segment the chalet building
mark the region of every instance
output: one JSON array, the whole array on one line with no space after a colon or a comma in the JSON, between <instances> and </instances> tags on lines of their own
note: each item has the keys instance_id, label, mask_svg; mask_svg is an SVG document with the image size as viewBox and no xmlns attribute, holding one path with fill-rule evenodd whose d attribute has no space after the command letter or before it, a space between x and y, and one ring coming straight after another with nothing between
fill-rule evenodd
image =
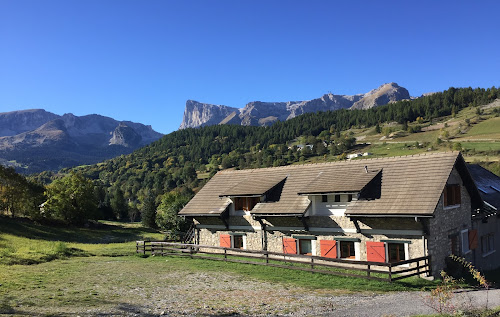
<instances>
[{"instance_id":1,"label":"chalet building","mask_svg":"<svg viewBox=\"0 0 500 317\"><path fill-rule=\"evenodd\" d=\"M289 253L306 254L344 259L352 261L396 262L430 255L432 275L437 276L445 266L445 259L452 253L460 255L482 268L490 269L500 265L494 246L500 231L497 210L486 205L471 175L463 158L459 151L434 154L289 166L246 170L221 171L210 180L178 214L193 218L196 228L196 244Z\"/></svg>"}]
</instances>

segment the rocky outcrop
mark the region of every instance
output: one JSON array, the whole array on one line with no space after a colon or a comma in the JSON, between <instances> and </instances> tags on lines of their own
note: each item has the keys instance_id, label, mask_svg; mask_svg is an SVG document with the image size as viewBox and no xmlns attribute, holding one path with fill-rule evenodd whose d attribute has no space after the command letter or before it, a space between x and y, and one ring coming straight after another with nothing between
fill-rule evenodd
<instances>
[{"instance_id":1,"label":"rocky outcrop","mask_svg":"<svg viewBox=\"0 0 500 317\"><path fill-rule=\"evenodd\" d=\"M192 127L197 127L209 125L214 125L218 124L222 121L233 112L237 111L239 109L221 105L214 105L210 104L202 103L192 100L187 100L183 118L180 128L181 129Z\"/></svg>"},{"instance_id":2,"label":"rocky outcrop","mask_svg":"<svg viewBox=\"0 0 500 317\"><path fill-rule=\"evenodd\" d=\"M376 106L386 104L390 102L410 98L408 91L394 83L381 85L382 86L365 94L349 95L340 95L328 94L316 99L304 101L274 102L266 102L256 101L248 103L245 107L240 109L221 105L214 105L187 100L183 120L181 124L180 129L192 127L198 127L207 125L226 124L263 126L271 125L277 121L285 121L305 113L324 111L330 111L342 109L366 109Z\"/></svg>"},{"instance_id":3,"label":"rocky outcrop","mask_svg":"<svg viewBox=\"0 0 500 317\"><path fill-rule=\"evenodd\" d=\"M135 147L139 145L142 141L142 137L132 128L123 123L121 123L113 132L112 137L109 143L111 145L118 145L128 147Z\"/></svg>"},{"instance_id":4,"label":"rocky outcrop","mask_svg":"<svg viewBox=\"0 0 500 317\"><path fill-rule=\"evenodd\" d=\"M61 116L42 110L26 110L0 114L0 122L4 123L0 143L0 160L7 161L15 161L25 168L19 170L27 173L50 169L58 169L64 167L70 167L75 165L95 163L122 154L128 154L133 150L159 139L162 135L146 125L127 121L118 121L111 118L94 114L83 116L76 116L72 114L65 114Z\"/></svg>"},{"instance_id":5,"label":"rocky outcrop","mask_svg":"<svg viewBox=\"0 0 500 317\"><path fill-rule=\"evenodd\" d=\"M389 83L383 85L378 88L371 91L365 94L362 99L354 103L351 109L369 109L376 106L388 104L388 103L406 99L410 99L410 96L408 90L400 86L395 83Z\"/></svg>"}]
</instances>

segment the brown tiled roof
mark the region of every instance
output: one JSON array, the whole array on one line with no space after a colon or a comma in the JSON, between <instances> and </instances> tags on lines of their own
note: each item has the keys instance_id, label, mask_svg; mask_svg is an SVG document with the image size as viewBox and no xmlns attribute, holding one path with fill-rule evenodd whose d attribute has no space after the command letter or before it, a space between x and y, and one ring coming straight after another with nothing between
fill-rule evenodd
<instances>
[{"instance_id":1,"label":"brown tiled roof","mask_svg":"<svg viewBox=\"0 0 500 317\"><path fill-rule=\"evenodd\" d=\"M298 194L319 194L324 193L347 192L360 192L380 171L380 169L366 171L363 166L361 170L360 167L356 165L357 166L350 166L340 169L334 169L320 173L308 184L301 189Z\"/></svg>"},{"instance_id":2,"label":"brown tiled roof","mask_svg":"<svg viewBox=\"0 0 500 317\"><path fill-rule=\"evenodd\" d=\"M279 175L270 175L267 177L261 177L258 175L253 175L259 173L251 173L257 170L252 170L247 176L242 177L238 183L220 195L221 196L259 196L263 195L272 188L284 180L287 176Z\"/></svg>"},{"instance_id":3,"label":"brown tiled roof","mask_svg":"<svg viewBox=\"0 0 500 317\"><path fill-rule=\"evenodd\" d=\"M357 191L363 182L366 186L369 178L381 171L380 197L372 200L363 200L353 201L346 210L346 214L357 215L432 215L439 199L446 182L457 159L463 160L459 152L446 152L433 154L397 157L288 166L262 169L222 171L216 174L184 208L179 215L211 214L217 215L222 213L227 206L228 198L219 198L219 196L226 194L238 184L258 180L259 184L267 183L265 187L277 180L286 178L279 201L262 203L257 204L250 213L257 215L293 215L302 214L307 211L311 203L307 196L298 194L309 188L317 187L323 189L327 186L322 183L316 186L313 180L322 180L339 191ZM340 183L330 182L327 177L336 173L343 175L345 187ZM364 174L366 165L370 176ZM263 181L272 179L272 182Z\"/></svg>"}]
</instances>

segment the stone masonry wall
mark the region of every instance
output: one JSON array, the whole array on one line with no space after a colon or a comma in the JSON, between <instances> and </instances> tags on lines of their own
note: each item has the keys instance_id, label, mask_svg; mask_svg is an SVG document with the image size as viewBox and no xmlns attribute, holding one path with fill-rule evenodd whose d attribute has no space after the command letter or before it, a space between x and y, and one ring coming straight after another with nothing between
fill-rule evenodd
<instances>
[{"instance_id":1,"label":"stone masonry wall","mask_svg":"<svg viewBox=\"0 0 500 317\"><path fill-rule=\"evenodd\" d=\"M450 236L456 234L460 235L461 230L471 229L471 200L459 174L454 168L448 180L447 184L459 184L461 193L461 204L456 207L444 207L443 201L444 195L442 194L435 211L434 216L429 222L429 231L430 235L428 243L428 251L431 256L432 270L432 274L438 278L441 270L445 269L445 260L451 253L451 243ZM466 254L462 254L468 261L472 261L472 254L470 252Z\"/></svg>"}]
</instances>

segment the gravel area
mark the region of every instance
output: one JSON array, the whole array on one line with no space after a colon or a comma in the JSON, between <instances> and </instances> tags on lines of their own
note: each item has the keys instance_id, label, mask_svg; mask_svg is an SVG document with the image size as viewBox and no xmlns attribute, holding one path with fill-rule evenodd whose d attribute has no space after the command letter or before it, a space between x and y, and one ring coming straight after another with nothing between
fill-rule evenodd
<instances>
[{"instance_id":1,"label":"gravel area","mask_svg":"<svg viewBox=\"0 0 500 317\"><path fill-rule=\"evenodd\" d=\"M437 312L429 306L428 293L420 292L402 292L377 294L364 292L347 294L341 291L323 290L314 290L286 287L282 285L244 279L240 276L233 276L228 274L196 273L184 278L184 285L168 285L152 289L136 288L128 290L128 298L135 298L134 302L120 304L103 310L99 308L87 311L82 315L176 316L368 316L412 316L418 314L432 314ZM489 300L488 307L500 306L500 290L489 290L487 294L483 291L465 291L457 292L454 297L455 307L459 309L482 308L486 307L486 294ZM162 278L175 280L179 277L166 275Z\"/></svg>"}]
</instances>

